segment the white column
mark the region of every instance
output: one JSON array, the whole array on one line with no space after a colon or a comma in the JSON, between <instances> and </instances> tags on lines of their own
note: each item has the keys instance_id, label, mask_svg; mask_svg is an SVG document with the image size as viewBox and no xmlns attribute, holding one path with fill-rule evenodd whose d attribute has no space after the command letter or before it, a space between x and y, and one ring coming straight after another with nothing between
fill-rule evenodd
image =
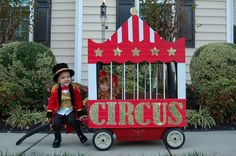
<instances>
[{"instance_id":1,"label":"white column","mask_svg":"<svg viewBox=\"0 0 236 156\"><path fill-rule=\"evenodd\" d=\"M233 38L234 34L233 36L234 32L233 27L233 0L227 0L227 6L226 4L227 14L227 42L229 43L233 43L234 38L233 40Z\"/></svg>"},{"instance_id":2,"label":"white column","mask_svg":"<svg viewBox=\"0 0 236 156\"><path fill-rule=\"evenodd\" d=\"M89 87L88 92L88 99L91 100L97 100L97 75L96 68L97 70L96 64L88 64L88 89Z\"/></svg>"},{"instance_id":3,"label":"white column","mask_svg":"<svg viewBox=\"0 0 236 156\"><path fill-rule=\"evenodd\" d=\"M34 0L31 0L29 8L30 9L29 20L29 35L28 39L29 41L33 41L33 37L34 27L33 28L34 20L34 5L33 7L34 3Z\"/></svg>"},{"instance_id":4,"label":"white column","mask_svg":"<svg viewBox=\"0 0 236 156\"><path fill-rule=\"evenodd\" d=\"M135 8L136 8L138 12L137 11L137 15L139 15L139 0L135 0Z\"/></svg>"},{"instance_id":5,"label":"white column","mask_svg":"<svg viewBox=\"0 0 236 156\"><path fill-rule=\"evenodd\" d=\"M83 5L83 0L76 0L76 4L75 19L75 43L74 60L75 64L74 62L75 78L75 82L77 82L81 83L82 64L82 25Z\"/></svg>"},{"instance_id":6,"label":"white column","mask_svg":"<svg viewBox=\"0 0 236 156\"><path fill-rule=\"evenodd\" d=\"M177 85L177 89L178 99L186 99L186 78L185 63L177 63L177 80L178 84Z\"/></svg>"}]
</instances>

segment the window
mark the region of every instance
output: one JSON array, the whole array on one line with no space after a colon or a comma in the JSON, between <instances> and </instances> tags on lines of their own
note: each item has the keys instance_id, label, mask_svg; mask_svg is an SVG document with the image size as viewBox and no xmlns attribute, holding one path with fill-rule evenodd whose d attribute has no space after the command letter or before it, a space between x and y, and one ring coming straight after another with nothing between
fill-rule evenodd
<instances>
[{"instance_id":1,"label":"window","mask_svg":"<svg viewBox=\"0 0 236 156\"><path fill-rule=\"evenodd\" d=\"M130 7L131 9L134 5L134 0L117 0L116 3L117 4L116 7L116 28L118 29L123 23L124 22L130 17Z\"/></svg>"},{"instance_id":2,"label":"window","mask_svg":"<svg viewBox=\"0 0 236 156\"><path fill-rule=\"evenodd\" d=\"M28 40L29 32L29 27L30 1L28 0L21 1L19 0L12 1L2 0L0 3L0 37L0 44L4 44L9 42L16 41Z\"/></svg>"},{"instance_id":3,"label":"window","mask_svg":"<svg viewBox=\"0 0 236 156\"><path fill-rule=\"evenodd\" d=\"M29 13L30 8L29 10L30 7L27 4L19 8L12 8L18 10L21 16L22 14L23 16L22 21L18 28L17 27L15 35L16 37L15 39L19 41L28 41L29 37L29 33L30 29L29 24L29 17L30 11Z\"/></svg>"},{"instance_id":4,"label":"window","mask_svg":"<svg viewBox=\"0 0 236 156\"><path fill-rule=\"evenodd\" d=\"M11 1L7 0L4 0L0 1L0 45L10 42L15 41L28 41L28 40L32 41L39 42L49 47L50 47L50 39L51 11L51 1L49 0L17 0ZM35 2L35 5L32 3Z\"/></svg>"}]
</instances>

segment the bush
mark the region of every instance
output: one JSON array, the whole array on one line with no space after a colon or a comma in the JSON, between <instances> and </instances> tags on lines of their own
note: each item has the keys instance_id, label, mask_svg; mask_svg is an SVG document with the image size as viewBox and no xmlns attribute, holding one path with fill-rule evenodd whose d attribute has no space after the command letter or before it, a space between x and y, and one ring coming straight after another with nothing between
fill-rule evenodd
<instances>
[{"instance_id":1,"label":"bush","mask_svg":"<svg viewBox=\"0 0 236 156\"><path fill-rule=\"evenodd\" d=\"M52 83L52 73L51 69L56 62L53 54L50 49L41 44L32 42L15 42L6 45L0 49L0 96L0 111L3 115L8 111L4 108L20 105L31 109L38 108L42 108L43 104L47 102L48 93L47 89Z\"/></svg>"},{"instance_id":2,"label":"bush","mask_svg":"<svg viewBox=\"0 0 236 156\"><path fill-rule=\"evenodd\" d=\"M21 107L22 106L17 106L16 108L12 108L12 109L9 114L10 116L7 118L6 123L8 125L13 128L16 128L25 129L29 128L29 126L40 124L45 122L46 120L45 115L46 117L46 111L42 112L35 110L32 111Z\"/></svg>"},{"instance_id":3,"label":"bush","mask_svg":"<svg viewBox=\"0 0 236 156\"><path fill-rule=\"evenodd\" d=\"M212 118L209 112L209 109L207 108L202 108L204 109L199 109L199 111L193 110L187 110L187 123L188 127L194 127L195 129L199 128L203 128L205 129L209 128L209 129L216 124L215 120Z\"/></svg>"},{"instance_id":4,"label":"bush","mask_svg":"<svg viewBox=\"0 0 236 156\"><path fill-rule=\"evenodd\" d=\"M208 44L198 48L194 54L190 63L190 72L192 83L197 90L200 90L206 83L217 80L218 78L223 77L229 79L235 79L236 77L236 45L232 44L222 43L211 43L213 44Z\"/></svg>"},{"instance_id":5,"label":"bush","mask_svg":"<svg viewBox=\"0 0 236 156\"><path fill-rule=\"evenodd\" d=\"M233 122L236 122L236 79L232 79L232 80L224 78L221 78L217 80L216 81L207 83L203 89L201 90L200 95L203 105L208 107L212 116L217 122L218 123L225 123L229 124Z\"/></svg>"}]
</instances>

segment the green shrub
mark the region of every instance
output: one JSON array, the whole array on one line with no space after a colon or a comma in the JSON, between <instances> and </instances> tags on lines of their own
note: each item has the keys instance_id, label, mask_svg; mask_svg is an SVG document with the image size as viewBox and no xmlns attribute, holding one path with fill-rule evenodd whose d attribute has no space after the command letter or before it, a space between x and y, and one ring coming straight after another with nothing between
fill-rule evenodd
<instances>
[{"instance_id":1,"label":"green shrub","mask_svg":"<svg viewBox=\"0 0 236 156\"><path fill-rule=\"evenodd\" d=\"M28 109L23 108L20 106L15 107L17 108L12 108L12 109L9 114L10 116L7 118L6 123L8 125L12 127L13 128L27 129L27 127L34 125L40 124L44 122L45 122L46 118L45 119L46 113L47 112L42 112L35 110L32 111Z\"/></svg>"},{"instance_id":2,"label":"green shrub","mask_svg":"<svg viewBox=\"0 0 236 156\"><path fill-rule=\"evenodd\" d=\"M215 120L211 116L209 112L209 109L207 108L202 108L204 109L199 109L199 111L193 110L187 110L187 123L188 127L194 127L195 129L200 128L209 129L216 124Z\"/></svg>"},{"instance_id":3,"label":"green shrub","mask_svg":"<svg viewBox=\"0 0 236 156\"><path fill-rule=\"evenodd\" d=\"M15 42L6 45L0 49L0 93L1 97L0 104L0 111L2 114L6 113L5 108L17 105L20 105L31 109L38 108L42 108L43 104L47 102L48 93L47 89L52 83L52 73L51 69L56 62L53 54L50 49L41 44L33 42Z\"/></svg>"},{"instance_id":4,"label":"green shrub","mask_svg":"<svg viewBox=\"0 0 236 156\"><path fill-rule=\"evenodd\" d=\"M236 45L232 44L222 43L211 43L213 44L208 44L198 48L194 54L190 63L190 72L192 83L197 90L200 90L207 83L211 81L214 81L221 77L227 78L230 79L235 79L236 77Z\"/></svg>"},{"instance_id":5,"label":"green shrub","mask_svg":"<svg viewBox=\"0 0 236 156\"><path fill-rule=\"evenodd\" d=\"M236 122L236 79L231 79L221 78L217 80L212 82L207 83L204 88L201 89L200 95L203 106L207 106L209 109L212 116L217 122L218 123L229 123Z\"/></svg>"}]
</instances>

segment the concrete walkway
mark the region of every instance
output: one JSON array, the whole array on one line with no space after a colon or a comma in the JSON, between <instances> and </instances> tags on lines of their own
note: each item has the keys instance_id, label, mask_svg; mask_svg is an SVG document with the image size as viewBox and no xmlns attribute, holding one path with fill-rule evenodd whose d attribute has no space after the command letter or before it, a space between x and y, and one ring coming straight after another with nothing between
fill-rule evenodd
<instances>
[{"instance_id":1,"label":"concrete walkway","mask_svg":"<svg viewBox=\"0 0 236 156\"><path fill-rule=\"evenodd\" d=\"M62 134L62 143L60 148L52 148L51 144L52 144L54 138L54 134L51 134L39 143L30 149L25 155L35 155L35 153L41 155L45 155L62 154L66 152L78 156L78 153L83 154L89 156L168 156L169 154L162 141L131 142L114 142L113 146L107 151L102 152L95 149L92 143L92 133L84 133L89 138L88 142L83 145L79 142L77 136L74 134ZM193 151L201 152L205 154L209 154L211 156L236 156L236 131L208 131L206 132L185 132L186 140L184 145L180 149L176 150L171 150L172 156L180 156L186 154L186 156L188 152L195 152ZM15 144L18 139L22 137L26 133L0 133L0 150L7 153L12 154L19 153L23 151L45 135L47 135L43 133L39 133L32 136L23 141L20 145L16 146Z\"/></svg>"}]
</instances>

